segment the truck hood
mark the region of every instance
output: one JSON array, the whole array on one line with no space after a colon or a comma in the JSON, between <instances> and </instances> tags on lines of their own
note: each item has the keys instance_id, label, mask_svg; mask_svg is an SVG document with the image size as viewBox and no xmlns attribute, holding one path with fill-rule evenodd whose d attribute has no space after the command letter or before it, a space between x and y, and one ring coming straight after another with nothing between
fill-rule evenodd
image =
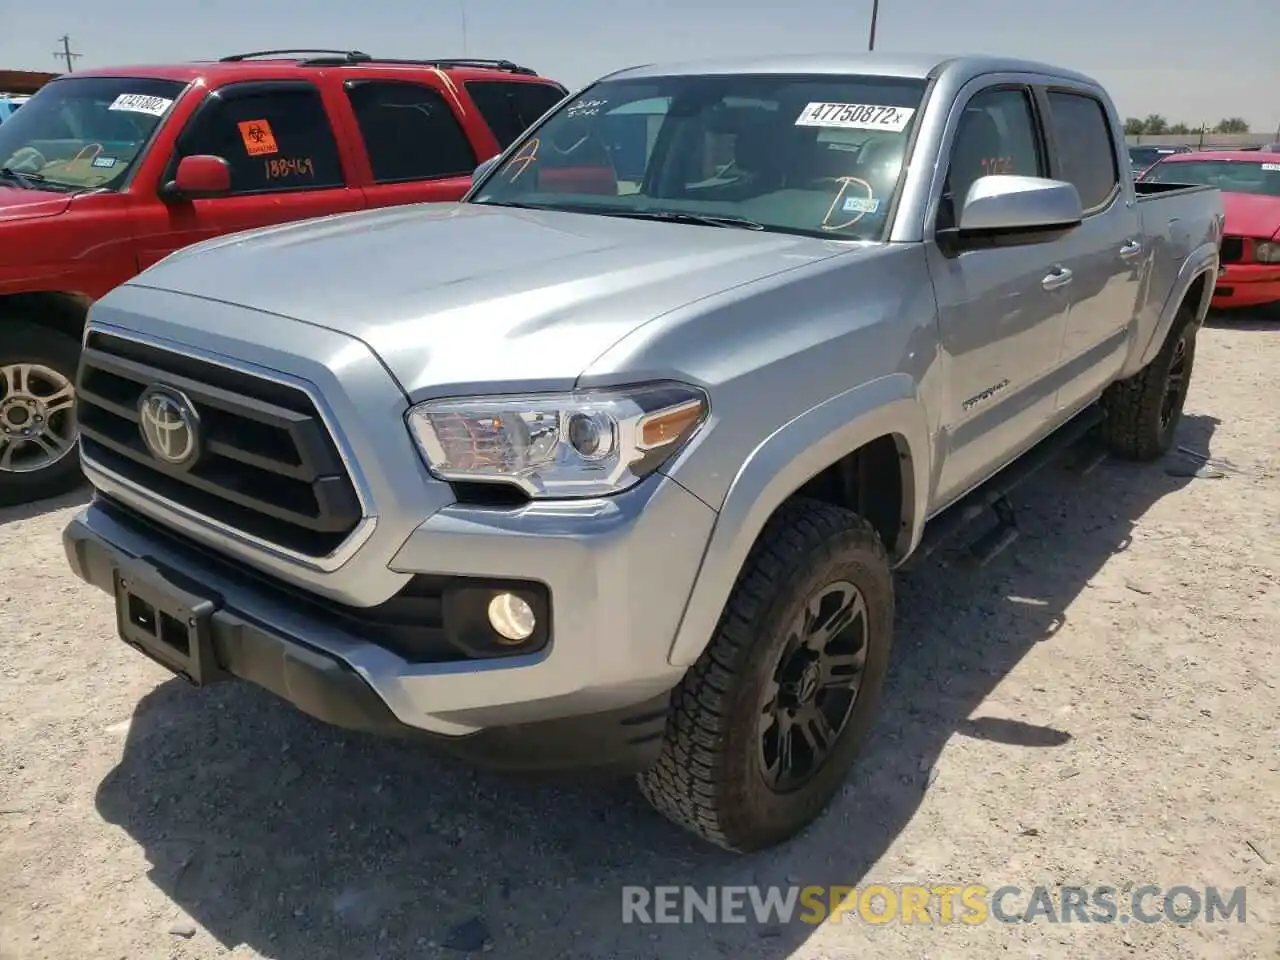
<instances>
[{"instance_id":1,"label":"truck hood","mask_svg":"<svg viewBox=\"0 0 1280 960\"><path fill-rule=\"evenodd\" d=\"M848 251L851 245L773 233L471 204L440 203L408 206L335 216L214 239L180 251L139 275L129 283L227 302L296 319L358 338L376 352L413 400L458 390L486 389L492 382L521 383L523 389L560 389L572 383L592 361L636 327L678 307L757 279Z\"/></svg>"},{"instance_id":2,"label":"truck hood","mask_svg":"<svg viewBox=\"0 0 1280 960\"><path fill-rule=\"evenodd\" d=\"M1225 233L1229 235L1268 239L1274 236L1280 228L1280 197L1263 196L1252 194L1222 192L1225 214Z\"/></svg>"},{"instance_id":3,"label":"truck hood","mask_svg":"<svg viewBox=\"0 0 1280 960\"><path fill-rule=\"evenodd\" d=\"M0 223L28 219L53 216L63 213L70 204L72 195L42 190L31 190L0 183Z\"/></svg>"}]
</instances>

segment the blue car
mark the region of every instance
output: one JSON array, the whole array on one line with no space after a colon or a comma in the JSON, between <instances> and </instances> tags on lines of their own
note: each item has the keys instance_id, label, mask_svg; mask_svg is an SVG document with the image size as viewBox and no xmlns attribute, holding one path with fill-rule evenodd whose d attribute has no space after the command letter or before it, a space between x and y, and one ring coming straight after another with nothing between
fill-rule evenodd
<instances>
[{"instance_id":1,"label":"blue car","mask_svg":"<svg viewBox=\"0 0 1280 960\"><path fill-rule=\"evenodd\" d=\"M15 113L23 103L29 99L29 96L12 96L0 95L0 123L2 123Z\"/></svg>"},{"instance_id":2,"label":"blue car","mask_svg":"<svg viewBox=\"0 0 1280 960\"><path fill-rule=\"evenodd\" d=\"M1166 156L1178 153L1193 152L1191 147L1186 145L1165 145L1144 144L1129 146L1128 150L1131 166L1135 177Z\"/></svg>"}]
</instances>

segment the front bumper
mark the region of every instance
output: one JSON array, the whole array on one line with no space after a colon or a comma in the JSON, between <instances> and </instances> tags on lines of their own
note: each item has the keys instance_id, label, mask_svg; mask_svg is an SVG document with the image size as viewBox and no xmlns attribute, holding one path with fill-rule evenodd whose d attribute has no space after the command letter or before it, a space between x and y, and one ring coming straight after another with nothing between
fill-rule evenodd
<instances>
[{"instance_id":1,"label":"front bumper","mask_svg":"<svg viewBox=\"0 0 1280 960\"><path fill-rule=\"evenodd\" d=\"M146 579L188 586L213 602L206 612L209 659L200 681L237 677L255 683L323 721L349 729L427 738L477 764L501 768L639 770L652 763L660 746L669 692L684 672L668 663L667 655L715 513L673 481L657 475L624 496L576 504L533 504L518 511L452 507L435 514L409 537L393 565L397 570L455 576L481 575L540 580L548 586L552 607L551 643L535 655L413 663L296 601L296 591L236 565L100 495L67 525L63 537L69 564L80 578L114 596L120 578L148 570Z\"/></svg>"},{"instance_id":2,"label":"front bumper","mask_svg":"<svg viewBox=\"0 0 1280 960\"><path fill-rule=\"evenodd\" d=\"M127 285L95 305L89 327L181 358L217 385L212 367L301 390L315 402L359 493L367 532L318 562L304 562L245 536L232 524L212 521L195 507L156 495L151 487L82 458L98 496L65 530L71 567L86 581L117 596L121 570L142 570L143 587L158 580L156 611L170 614L185 582L194 606L210 607L199 619L201 663L167 666L189 674L225 672L259 684L318 717L342 726L427 734L454 746L500 743L512 760L541 757L543 767L567 746L578 767L597 739L599 759L613 747L637 745L662 716L653 712L684 674L668 657L716 519L715 511L674 481L658 473L621 495L593 500L530 503L509 509L458 504L453 488L429 475L402 422L408 399L369 348L349 336L227 304ZM549 603L548 632L537 650L478 655L449 625L447 593L420 598L421 614L403 605L388 629L408 625L424 642L411 650L385 630L385 606L425 579L439 583L516 581ZM119 621L120 632L144 650L151 641L133 632L127 617ZM453 654L421 635L441 627ZM341 607L336 617L316 609L318 601ZM562 735L570 726L579 732L566 744Z\"/></svg>"},{"instance_id":3,"label":"front bumper","mask_svg":"<svg viewBox=\"0 0 1280 960\"><path fill-rule=\"evenodd\" d=\"M1280 302L1280 264L1226 264L1218 277L1211 303L1214 309L1248 308Z\"/></svg>"}]
</instances>

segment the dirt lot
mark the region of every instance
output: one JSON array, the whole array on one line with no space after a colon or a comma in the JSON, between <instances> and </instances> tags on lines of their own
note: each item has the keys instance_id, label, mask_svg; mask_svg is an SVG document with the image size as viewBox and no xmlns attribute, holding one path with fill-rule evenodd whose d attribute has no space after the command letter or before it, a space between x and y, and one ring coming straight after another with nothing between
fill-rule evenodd
<instances>
[{"instance_id":1,"label":"dirt lot","mask_svg":"<svg viewBox=\"0 0 1280 960\"><path fill-rule=\"evenodd\" d=\"M455 956L466 945L516 958L918 958L1280 957L1280 429L1277 413L1280 323L1231 319L1204 331L1181 444L1230 462L1200 477L1186 455L1147 468L1105 462L1084 477L1051 468L1020 493L1024 538L984 570L934 564L901 579L898 645L882 719L855 775L828 816L788 848L740 859L702 847L649 812L627 785L536 784L479 774L411 748L327 729L250 687L229 684L198 694L115 641L110 602L72 579L63 560L58 532L85 497L0 516L0 958L254 958L302 960ZM864 884L878 881L919 883L1246 886L1246 923L900 925L621 925L623 885Z\"/></svg>"}]
</instances>

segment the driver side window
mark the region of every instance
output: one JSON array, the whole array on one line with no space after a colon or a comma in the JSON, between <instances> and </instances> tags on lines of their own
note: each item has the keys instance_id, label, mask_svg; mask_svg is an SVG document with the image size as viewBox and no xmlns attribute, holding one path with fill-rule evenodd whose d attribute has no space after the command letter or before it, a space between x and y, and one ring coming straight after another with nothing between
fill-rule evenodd
<instances>
[{"instance_id":1,"label":"driver side window","mask_svg":"<svg viewBox=\"0 0 1280 960\"><path fill-rule=\"evenodd\" d=\"M230 164L233 195L336 188L345 186L338 150L320 94L311 84L261 84L239 89L232 87L213 92L182 131L172 162L173 168L183 156L206 154L222 157Z\"/></svg>"},{"instance_id":2,"label":"driver side window","mask_svg":"<svg viewBox=\"0 0 1280 960\"><path fill-rule=\"evenodd\" d=\"M1024 88L1002 88L980 92L968 102L960 119L952 149L941 214L946 223L941 226L953 226L973 183L982 176L1002 174L1029 176L1046 176L1046 171L1038 136L1036 120L1029 91Z\"/></svg>"}]
</instances>

